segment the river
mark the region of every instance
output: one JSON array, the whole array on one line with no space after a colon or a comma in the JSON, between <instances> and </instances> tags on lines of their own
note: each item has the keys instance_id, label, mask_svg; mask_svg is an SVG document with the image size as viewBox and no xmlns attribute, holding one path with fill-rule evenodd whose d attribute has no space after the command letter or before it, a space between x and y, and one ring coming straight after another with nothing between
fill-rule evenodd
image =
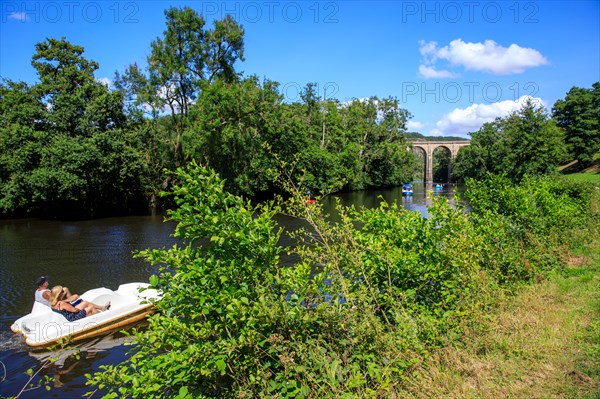
<instances>
[{"instance_id":1,"label":"river","mask_svg":"<svg viewBox=\"0 0 600 399\"><path fill-rule=\"evenodd\" d=\"M37 276L48 275L51 286L59 284L70 288L72 292L79 293L101 286L115 289L123 282L146 281L158 268L131 256L134 251L149 248L171 247L176 241L171 235L175 224L167 221L160 215L100 219L71 222L35 220L0 220L0 397L13 396L20 394L19 398L79 398L91 389L85 386L85 374L97 371L101 365L118 363L126 358L129 347L124 344L125 336L119 332L78 343L79 357L66 352L57 353L41 350L33 350L25 345L21 337L12 333L10 329L12 322L31 310ZM370 208L378 206L381 197L389 203L396 201L407 209L420 212L426 216L428 201L423 184L415 184L413 196L402 196L401 188L355 192L325 197L322 201L326 212L332 214L336 196L346 205L364 206ZM279 217L278 222L285 228L295 228L300 222L287 217ZM453 197L453 186L446 186L435 194ZM31 381L34 385L30 390L27 369L39 372ZM41 379L47 379L50 390L37 386ZM52 365L48 365L47 360L53 356L59 359ZM97 392L94 397L102 396Z\"/></svg>"}]
</instances>

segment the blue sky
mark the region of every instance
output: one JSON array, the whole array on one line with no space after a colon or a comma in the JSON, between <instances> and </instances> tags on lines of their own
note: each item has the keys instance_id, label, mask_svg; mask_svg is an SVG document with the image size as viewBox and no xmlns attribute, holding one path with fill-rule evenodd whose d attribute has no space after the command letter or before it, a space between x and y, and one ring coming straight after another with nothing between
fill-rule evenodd
<instances>
[{"instance_id":1,"label":"blue sky","mask_svg":"<svg viewBox=\"0 0 600 399\"><path fill-rule=\"evenodd\" d=\"M111 81L115 71L121 72L134 61L144 66L151 44L165 29L164 9L189 5L204 15L208 23L229 13L245 27L245 61L236 65L239 71L280 82L280 90L288 101L298 100L300 89L310 82L316 83L321 96L334 97L341 101L369 97L396 97L413 116L408 129L426 134L467 136L486 122L515 110L529 95L549 108L573 86L588 87L600 80L600 1L368 1L132 1L17 1L3 0L0 4L0 77L34 83L38 79L30 63L35 44L50 37L66 39L85 48L84 56L101 64L95 78Z\"/></svg>"}]
</instances>

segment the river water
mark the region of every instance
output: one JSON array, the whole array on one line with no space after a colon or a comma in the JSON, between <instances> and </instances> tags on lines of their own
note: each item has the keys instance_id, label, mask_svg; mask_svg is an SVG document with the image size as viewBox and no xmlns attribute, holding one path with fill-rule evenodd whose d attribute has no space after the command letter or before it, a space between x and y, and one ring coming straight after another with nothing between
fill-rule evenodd
<instances>
[{"instance_id":1,"label":"river water","mask_svg":"<svg viewBox=\"0 0 600 399\"><path fill-rule=\"evenodd\" d=\"M115 289L122 283L140 281L145 283L158 268L131 256L134 251L149 248L171 247L176 241L171 235L174 229L174 223L165 221L162 215L152 215L69 222L33 220L0 220L0 397L20 395L19 398L79 398L91 389L85 386L85 374L97 371L101 365L118 363L126 359L128 348L125 344L125 336L119 332L78 343L79 357L67 352L54 353L42 350L33 350L25 345L21 337L11 333L10 326L14 320L31 311L36 278L47 274L51 286L58 284L69 287L73 293L81 293L100 286ZM381 196L386 202L403 204L405 208L427 215L428 198L423 184L415 184L413 196L402 196L401 188L356 192L337 195L344 205L364 206L370 208L378 206ZM283 227L293 229L303 222L281 216L278 221ZM326 213L334 213L335 196L327 196L322 200ZM453 197L453 185L433 194ZM31 381L33 387L29 388L28 368L38 373ZM50 390L37 386L41 379L47 380ZM47 362L50 357L59 357L52 366ZM93 397L101 397L100 392Z\"/></svg>"}]
</instances>

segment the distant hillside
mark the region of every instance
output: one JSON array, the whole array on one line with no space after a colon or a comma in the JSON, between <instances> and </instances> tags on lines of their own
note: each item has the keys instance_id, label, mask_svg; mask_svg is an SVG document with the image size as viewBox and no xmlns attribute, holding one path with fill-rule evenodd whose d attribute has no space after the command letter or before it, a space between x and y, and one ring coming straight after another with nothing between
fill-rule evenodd
<instances>
[{"instance_id":1,"label":"distant hillside","mask_svg":"<svg viewBox=\"0 0 600 399\"><path fill-rule=\"evenodd\" d=\"M425 136L419 133L415 132L409 132L405 134L408 141L466 141L469 140L461 137L447 136Z\"/></svg>"}]
</instances>

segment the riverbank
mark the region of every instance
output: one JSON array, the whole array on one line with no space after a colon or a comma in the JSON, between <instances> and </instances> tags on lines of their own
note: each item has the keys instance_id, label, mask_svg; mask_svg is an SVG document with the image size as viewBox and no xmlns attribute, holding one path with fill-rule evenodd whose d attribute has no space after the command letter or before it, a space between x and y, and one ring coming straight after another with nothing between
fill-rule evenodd
<instances>
[{"instance_id":1,"label":"riverbank","mask_svg":"<svg viewBox=\"0 0 600 399\"><path fill-rule=\"evenodd\" d=\"M563 267L541 278L534 284L522 288L517 295L500 299L497 310L487 320L482 320L481 325L468 331L461 344L436 350L402 390L395 393L396 398L496 398L600 398L600 239L595 226L591 242L583 244L564 259Z\"/></svg>"}]
</instances>

